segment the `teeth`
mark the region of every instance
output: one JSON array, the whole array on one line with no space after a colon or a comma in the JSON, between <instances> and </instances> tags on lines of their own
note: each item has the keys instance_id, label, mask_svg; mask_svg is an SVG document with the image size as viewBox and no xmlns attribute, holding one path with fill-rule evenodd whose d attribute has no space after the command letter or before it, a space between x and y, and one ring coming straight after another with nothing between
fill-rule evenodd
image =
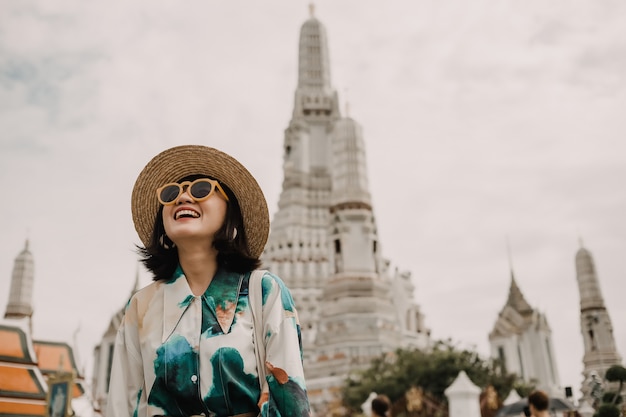
<instances>
[{"instance_id":1,"label":"teeth","mask_svg":"<svg viewBox=\"0 0 626 417\"><path fill-rule=\"evenodd\" d=\"M199 213L196 212L192 210L181 210L177 212L176 211L175 218L176 220L182 217L189 217L196 218L200 217Z\"/></svg>"}]
</instances>

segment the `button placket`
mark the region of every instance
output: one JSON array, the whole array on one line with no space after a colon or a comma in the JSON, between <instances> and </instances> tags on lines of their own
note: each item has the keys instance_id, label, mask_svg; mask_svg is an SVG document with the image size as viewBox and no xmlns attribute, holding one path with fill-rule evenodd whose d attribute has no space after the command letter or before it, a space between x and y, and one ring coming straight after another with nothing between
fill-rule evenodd
<instances>
[{"instance_id":1,"label":"button placket","mask_svg":"<svg viewBox=\"0 0 626 417\"><path fill-rule=\"evenodd\" d=\"M194 339L196 346L197 353L196 368L196 373L191 376L191 380L194 384L198 384L198 394L201 399L201 395L200 388L198 382L200 374L200 344L201 338L202 316L202 296L196 296L194 299Z\"/></svg>"},{"instance_id":2,"label":"button placket","mask_svg":"<svg viewBox=\"0 0 626 417\"><path fill-rule=\"evenodd\" d=\"M201 350L203 310L203 296L198 296L194 298L194 332L197 353L196 356L196 373L190 376L192 383L196 384L196 387L198 398L205 410L206 411L199 414L206 417L208 415L209 417L216 416L207 407L203 399L202 390L200 381L201 364L200 362Z\"/></svg>"}]
</instances>

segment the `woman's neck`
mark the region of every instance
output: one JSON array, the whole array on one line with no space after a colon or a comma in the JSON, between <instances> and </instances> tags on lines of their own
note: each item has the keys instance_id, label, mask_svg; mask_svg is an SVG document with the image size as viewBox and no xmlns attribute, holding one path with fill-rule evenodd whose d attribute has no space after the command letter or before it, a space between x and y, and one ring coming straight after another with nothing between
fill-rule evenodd
<instances>
[{"instance_id":1,"label":"woman's neck","mask_svg":"<svg viewBox=\"0 0 626 417\"><path fill-rule=\"evenodd\" d=\"M193 294L197 296L201 295L206 291L218 269L217 256L218 251L213 248L208 249L195 246L190 248L178 246L179 262Z\"/></svg>"}]
</instances>

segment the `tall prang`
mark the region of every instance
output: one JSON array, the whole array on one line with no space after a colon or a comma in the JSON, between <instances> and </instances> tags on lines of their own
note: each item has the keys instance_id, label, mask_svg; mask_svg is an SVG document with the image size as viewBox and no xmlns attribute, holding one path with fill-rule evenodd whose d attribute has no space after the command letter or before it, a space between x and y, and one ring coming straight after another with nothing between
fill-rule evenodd
<instances>
[{"instance_id":1,"label":"tall prang","mask_svg":"<svg viewBox=\"0 0 626 417\"><path fill-rule=\"evenodd\" d=\"M263 257L265 265L283 279L290 288L297 302L301 325L304 330L304 347L309 348L313 344L317 328L317 316L323 284L330 271L329 241L328 232L330 219L331 169L331 148L330 134L335 123L340 117L337 93L330 85L329 57L325 29L317 19L312 17L301 27L298 84L295 94L293 115L285 134L283 153L283 166L284 174L283 187L278 204L278 211L273 219L271 232Z\"/></svg>"},{"instance_id":2,"label":"tall prang","mask_svg":"<svg viewBox=\"0 0 626 417\"><path fill-rule=\"evenodd\" d=\"M33 307L32 302L34 282L34 259L32 254L29 249L29 241L26 240L24 249L20 253L15 259L10 288L9 297L4 317L8 319L23 319L27 320L30 334L32 335L32 323Z\"/></svg>"},{"instance_id":3,"label":"tall prang","mask_svg":"<svg viewBox=\"0 0 626 417\"><path fill-rule=\"evenodd\" d=\"M292 118L285 132L283 155L284 181L269 239L262 257L264 266L282 278L291 290L298 309L303 336L305 374L309 396L314 409L322 413L337 402L339 389L350 371L367 366L373 358L401 347L426 348L430 343L430 331L425 327L423 314L413 299L414 289L409 272L391 270L389 261L383 257L368 184L365 145L361 127L354 119L340 115L338 94L331 84L329 53L325 26L314 16L311 6L311 17L301 25L299 44L299 69Z\"/></svg>"},{"instance_id":4,"label":"tall prang","mask_svg":"<svg viewBox=\"0 0 626 417\"><path fill-rule=\"evenodd\" d=\"M590 404L594 401L591 397L592 386L589 382L594 374L603 379L606 370L613 365L618 365L622 364L622 359L616 347L611 320L604 302L593 258L590 252L583 247L581 242L581 246L576 254L575 259L577 279L580 296L580 316L581 330L584 347L583 366L583 382L581 387L582 399L587 400Z\"/></svg>"}]
</instances>

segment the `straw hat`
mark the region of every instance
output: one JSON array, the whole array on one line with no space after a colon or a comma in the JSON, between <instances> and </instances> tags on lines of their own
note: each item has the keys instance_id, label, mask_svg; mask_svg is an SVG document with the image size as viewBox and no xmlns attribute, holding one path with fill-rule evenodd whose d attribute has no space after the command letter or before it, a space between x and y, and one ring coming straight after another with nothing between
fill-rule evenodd
<instances>
[{"instance_id":1,"label":"straw hat","mask_svg":"<svg viewBox=\"0 0 626 417\"><path fill-rule=\"evenodd\" d=\"M255 257L260 257L269 235L269 213L265 197L256 180L244 166L230 155L213 148L197 145L184 145L168 149L155 156L143 169L136 180L132 193L131 206L135 228L141 240L146 247L150 244L155 220L160 204L157 199L156 189L164 184L178 181L187 176L197 174L205 175L217 179L231 190L239 202L250 253Z\"/></svg>"}]
</instances>

